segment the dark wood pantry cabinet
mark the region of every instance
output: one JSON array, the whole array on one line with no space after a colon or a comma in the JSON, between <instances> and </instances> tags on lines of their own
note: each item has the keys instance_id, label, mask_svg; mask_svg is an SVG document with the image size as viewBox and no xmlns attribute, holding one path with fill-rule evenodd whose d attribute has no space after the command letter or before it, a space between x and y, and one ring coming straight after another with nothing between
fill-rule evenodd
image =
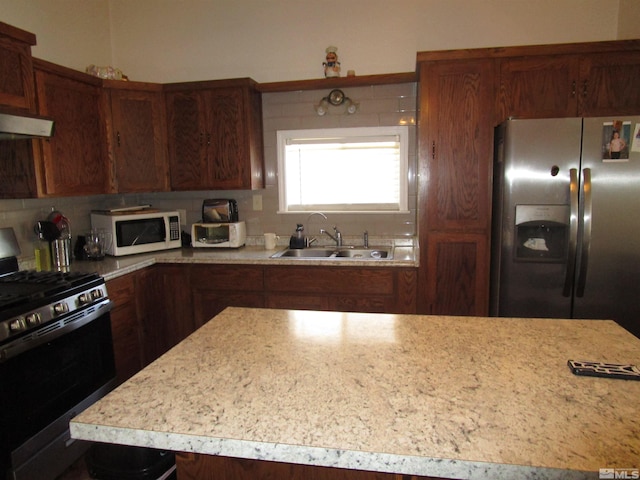
<instances>
[{"instance_id":1,"label":"dark wood pantry cabinet","mask_svg":"<svg viewBox=\"0 0 640 480\"><path fill-rule=\"evenodd\" d=\"M424 60L420 65L420 100L419 129L420 181L419 194L420 202L419 235L421 243L418 306L419 313L470 315L488 310L488 285L486 276L490 228L490 180L494 118L493 110L494 74L494 62L487 59L439 61Z\"/></svg>"},{"instance_id":2,"label":"dark wood pantry cabinet","mask_svg":"<svg viewBox=\"0 0 640 480\"><path fill-rule=\"evenodd\" d=\"M238 189L257 189L264 188L261 95L255 82L249 79L238 79L204 82L194 82L165 85L167 112L169 155L171 186L173 190Z\"/></svg>"},{"instance_id":3,"label":"dark wood pantry cabinet","mask_svg":"<svg viewBox=\"0 0 640 480\"><path fill-rule=\"evenodd\" d=\"M509 117L532 118L623 115L640 113L640 40L424 52L418 52L419 90L419 162L418 235L420 243L420 264L417 299L417 313L463 315L487 315L489 291L491 196L494 127Z\"/></svg>"},{"instance_id":4,"label":"dark wood pantry cabinet","mask_svg":"<svg viewBox=\"0 0 640 480\"><path fill-rule=\"evenodd\" d=\"M150 192L169 191L169 176L164 96L161 85L157 84L136 82L104 80L104 105L108 142L108 155L111 166L111 176L114 181L111 190L118 193Z\"/></svg>"}]
</instances>

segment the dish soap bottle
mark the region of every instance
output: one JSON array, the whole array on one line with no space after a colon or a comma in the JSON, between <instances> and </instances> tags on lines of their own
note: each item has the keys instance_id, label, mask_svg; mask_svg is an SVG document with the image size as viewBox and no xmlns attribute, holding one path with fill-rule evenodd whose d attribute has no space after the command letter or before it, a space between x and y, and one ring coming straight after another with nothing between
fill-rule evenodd
<instances>
[{"instance_id":1,"label":"dish soap bottle","mask_svg":"<svg viewBox=\"0 0 640 480\"><path fill-rule=\"evenodd\" d=\"M305 248L305 242L304 229L303 224L297 224L296 230L295 234L290 237L289 248L294 249L301 249Z\"/></svg>"}]
</instances>

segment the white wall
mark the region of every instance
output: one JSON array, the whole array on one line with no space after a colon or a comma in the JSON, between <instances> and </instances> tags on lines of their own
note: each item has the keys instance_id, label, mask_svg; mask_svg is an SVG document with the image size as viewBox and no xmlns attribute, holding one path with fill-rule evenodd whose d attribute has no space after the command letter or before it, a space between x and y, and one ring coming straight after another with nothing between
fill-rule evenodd
<instances>
[{"instance_id":1,"label":"white wall","mask_svg":"<svg viewBox=\"0 0 640 480\"><path fill-rule=\"evenodd\" d=\"M160 0L0 0L0 20L37 34L38 44L33 51L35 56L80 70L90 64L118 66L133 80L163 82L242 77L249 76L260 82L321 78L325 47L336 44L343 70L352 69L359 75L414 71L417 51L496 46L607 40L640 37L640 1L636 0Z\"/></svg>"}]
</instances>

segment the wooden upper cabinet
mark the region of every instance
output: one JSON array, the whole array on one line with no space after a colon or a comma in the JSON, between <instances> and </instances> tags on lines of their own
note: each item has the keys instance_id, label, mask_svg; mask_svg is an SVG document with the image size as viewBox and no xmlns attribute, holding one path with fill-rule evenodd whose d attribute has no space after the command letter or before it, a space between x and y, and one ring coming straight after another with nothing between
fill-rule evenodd
<instances>
[{"instance_id":1,"label":"wooden upper cabinet","mask_svg":"<svg viewBox=\"0 0 640 480\"><path fill-rule=\"evenodd\" d=\"M0 22L0 105L32 111L35 106L33 71L31 52L31 46L36 44L36 36L30 33Z\"/></svg>"},{"instance_id":2,"label":"wooden upper cabinet","mask_svg":"<svg viewBox=\"0 0 640 480\"><path fill-rule=\"evenodd\" d=\"M176 190L199 190L206 189L209 183L208 172L208 151L207 144L210 140L205 131L206 125L206 95L198 91L189 91L185 92L173 92L166 95L169 154L170 176L171 189Z\"/></svg>"},{"instance_id":3,"label":"wooden upper cabinet","mask_svg":"<svg viewBox=\"0 0 640 480\"><path fill-rule=\"evenodd\" d=\"M561 55L559 56L539 56L527 58L521 57L500 59L500 91L498 97L498 120L503 121L510 117L525 118L546 118L575 116L577 112L578 98L579 60L577 56Z\"/></svg>"},{"instance_id":4,"label":"wooden upper cabinet","mask_svg":"<svg viewBox=\"0 0 640 480\"><path fill-rule=\"evenodd\" d=\"M640 113L640 50L611 53L601 53L589 55L581 59L580 66L580 73L581 83L579 87L580 96L579 111L581 115L588 116L628 115Z\"/></svg>"},{"instance_id":5,"label":"wooden upper cabinet","mask_svg":"<svg viewBox=\"0 0 640 480\"><path fill-rule=\"evenodd\" d=\"M264 187L263 166L261 98L254 82L248 79L165 85L166 93L170 172L172 190L225 189L256 189Z\"/></svg>"},{"instance_id":6,"label":"wooden upper cabinet","mask_svg":"<svg viewBox=\"0 0 640 480\"><path fill-rule=\"evenodd\" d=\"M160 85L127 82L105 81L105 108L110 162L115 183L112 189L120 193L169 191L169 184L164 97Z\"/></svg>"},{"instance_id":7,"label":"wooden upper cabinet","mask_svg":"<svg viewBox=\"0 0 640 480\"><path fill-rule=\"evenodd\" d=\"M640 110L640 40L629 41L520 47L515 47L502 50L498 59L500 71L500 89L497 101L498 120L502 121L510 117L525 118L537 118L622 115L635 114Z\"/></svg>"},{"instance_id":8,"label":"wooden upper cabinet","mask_svg":"<svg viewBox=\"0 0 640 480\"><path fill-rule=\"evenodd\" d=\"M53 118L55 122L55 132L53 137L40 142L42 153L40 160L44 177L40 192L41 196L76 196L109 193L110 175L106 159L106 143L103 112L101 98L102 92L101 81L94 77L40 60L34 60L38 107L40 114Z\"/></svg>"}]
</instances>

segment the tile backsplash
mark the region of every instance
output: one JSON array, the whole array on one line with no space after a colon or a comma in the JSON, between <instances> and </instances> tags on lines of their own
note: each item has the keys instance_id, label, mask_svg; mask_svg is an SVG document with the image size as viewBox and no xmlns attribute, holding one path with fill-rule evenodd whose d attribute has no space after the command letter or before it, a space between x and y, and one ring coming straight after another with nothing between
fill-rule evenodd
<instances>
[{"instance_id":1,"label":"tile backsplash","mask_svg":"<svg viewBox=\"0 0 640 480\"><path fill-rule=\"evenodd\" d=\"M343 88L344 93L360 105L355 115L347 115L341 107L331 107L325 116L317 116L314 107L328 93L330 89L271 93L263 93L263 115L265 166L265 189L253 191L214 191L178 192L41 199L0 200L0 227L14 227L22 252L21 258L33 257L32 243L35 238L33 228L36 221L45 219L52 208L62 211L71 221L73 235L81 234L90 228L90 210L146 203L162 209L178 209L186 211L183 229L189 230L190 224L200 220L202 200L206 198L235 198L238 202L240 219L247 222L247 236L261 236L265 232L273 232L286 238L294 232L297 223L303 223L309 235L317 235L319 229L337 225L346 237L359 237L365 229L373 237L413 238L416 234L417 196L416 83ZM409 214L329 214L326 221L317 215L310 219L308 214L278 214L278 197L276 135L277 130L316 128L409 125L411 138L409 157ZM262 203L262 210L253 210L255 196L260 196L255 203Z\"/></svg>"}]
</instances>

